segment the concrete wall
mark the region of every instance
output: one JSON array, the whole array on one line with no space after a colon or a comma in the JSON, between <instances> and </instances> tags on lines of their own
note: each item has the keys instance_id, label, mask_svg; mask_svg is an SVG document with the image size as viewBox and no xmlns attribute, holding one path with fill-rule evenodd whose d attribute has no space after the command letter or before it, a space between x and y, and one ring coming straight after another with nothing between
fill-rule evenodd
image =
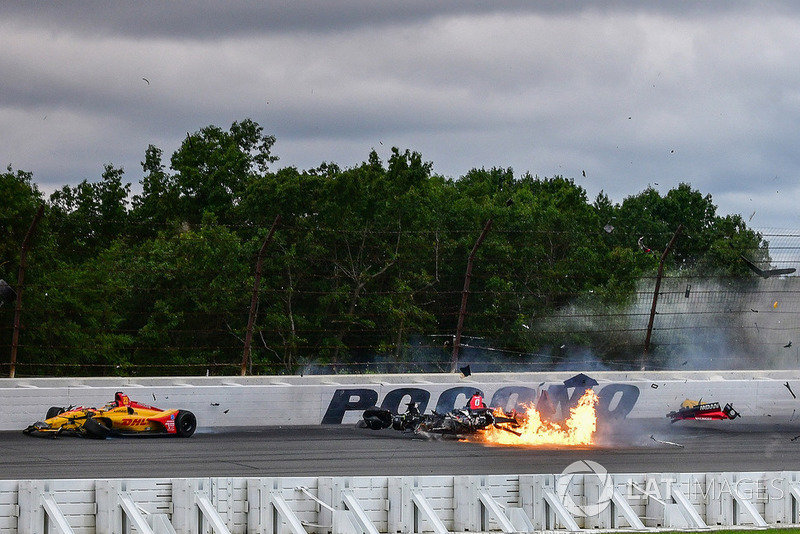
<instances>
[{"instance_id":1,"label":"concrete wall","mask_svg":"<svg viewBox=\"0 0 800 534\"><path fill-rule=\"evenodd\" d=\"M359 419L363 409L372 405L402 406L413 397L426 411L462 407L473 390L481 390L490 404L510 409L525 402L539 399L545 391L559 409L564 410L583 392L581 388L565 388L564 383L574 372L548 373L499 373L474 375L466 378L452 374L297 376L275 377L91 378L0 379L0 430L19 430L42 418L50 406L82 405L99 407L112 399L115 391L125 391L132 399L164 408L180 408L194 411L200 429L249 426L252 406L270 406L264 425L352 424ZM600 397L599 415L616 418L664 420L667 413L678 408L685 398L710 402L731 403L744 416L734 422L740 426L769 423L773 425L800 425L800 371L720 371L716 372L592 372L587 374L599 382L594 388Z\"/></svg>"}]
</instances>

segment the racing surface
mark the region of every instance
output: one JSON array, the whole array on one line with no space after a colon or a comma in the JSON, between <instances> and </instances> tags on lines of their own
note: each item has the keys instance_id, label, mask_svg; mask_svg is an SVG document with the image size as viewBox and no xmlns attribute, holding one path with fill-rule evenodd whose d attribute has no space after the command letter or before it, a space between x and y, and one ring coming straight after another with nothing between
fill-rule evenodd
<instances>
[{"instance_id":1,"label":"racing surface","mask_svg":"<svg viewBox=\"0 0 800 534\"><path fill-rule=\"evenodd\" d=\"M800 462L800 433L800 427L770 426L744 432L731 421L718 425L708 422L704 425L656 423L648 429L637 425L608 429L598 438L604 443L595 447L567 448L540 447L530 448L492 446L443 438L427 438L390 430L376 431L344 425L205 431L201 427L192 438L149 436L95 440L64 436L54 439L25 436L20 432L0 432L0 479L148 478L217 477L435 475L558 473L575 460L594 460L614 473L657 472L768 471L797 470Z\"/></svg>"}]
</instances>

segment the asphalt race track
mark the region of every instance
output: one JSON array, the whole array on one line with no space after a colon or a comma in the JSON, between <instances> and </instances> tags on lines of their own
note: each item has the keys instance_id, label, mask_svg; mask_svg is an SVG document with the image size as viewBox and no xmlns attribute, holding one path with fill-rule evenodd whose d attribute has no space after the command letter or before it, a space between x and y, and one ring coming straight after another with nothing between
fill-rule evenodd
<instances>
[{"instance_id":1,"label":"asphalt race track","mask_svg":"<svg viewBox=\"0 0 800 534\"><path fill-rule=\"evenodd\" d=\"M599 437L602 446L576 448L487 446L477 443L438 438L430 439L389 430L372 431L348 425L264 428L259 429L210 432L199 431L192 438L155 437L111 438L101 441L64 436L55 439L26 436L19 432L0 432L0 479L151 478L216 477L429 475L558 473L575 460L594 460L614 473L661 472L777 471L800 469L800 437L800 428L765 427L756 431L743 432L732 424L709 426L682 425L683 421L674 425L658 424L649 429L629 427L611 429Z\"/></svg>"}]
</instances>

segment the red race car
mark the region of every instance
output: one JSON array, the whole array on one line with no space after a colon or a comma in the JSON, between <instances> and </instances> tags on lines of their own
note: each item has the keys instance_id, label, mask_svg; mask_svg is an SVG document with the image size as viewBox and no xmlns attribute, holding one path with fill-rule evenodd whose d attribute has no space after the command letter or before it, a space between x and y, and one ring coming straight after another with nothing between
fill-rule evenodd
<instances>
[{"instance_id":1,"label":"red race car","mask_svg":"<svg viewBox=\"0 0 800 534\"><path fill-rule=\"evenodd\" d=\"M733 407L731 403L726 404L723 409L718 402L704 403L700 401L687 400L682 403L680 410L669 412L666 417L672 418L672 423L681 420L732 420L741 416Z\"/></svg>"}]
</instances>

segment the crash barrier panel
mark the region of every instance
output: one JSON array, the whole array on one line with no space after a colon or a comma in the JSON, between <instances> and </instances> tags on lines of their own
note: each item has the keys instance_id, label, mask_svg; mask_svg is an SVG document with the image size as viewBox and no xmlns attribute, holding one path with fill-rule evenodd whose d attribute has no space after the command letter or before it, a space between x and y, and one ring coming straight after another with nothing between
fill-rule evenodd
<instances>
[{"instance_id":1,"label":"crash barrier panel","mask_svg":"<svg viewBox=\"0 0 800 534\"><path fill-rule=\"evenodd\" d=\"M386 533L515 532L602 530L625 531L688 529L701 530L737 526L760 528L796 525L800 522L800 472L608 474L590 462L578 462L578 467L556 475L337 477L231 478L0 481L0 532L11 534L195 534L205 532L220 534L381 534Z\"/></svg>"},{"instance_id":2,"label":"crash barrier panel","mask_svg":"<svg viewBox=\"0 0 800 534\"><path fill-rule=\"evenodd\" d=\"M800 371L587 372L587 384L565 385L577 373L567 371L548 373L478 373L467 377L456 374L215 377L123 378L28 378L0 379L0 430L20 430L43 418L49 407L77 405L100 407L112 400L116 391L124 391L134 400L166 409L177 408L192 411L197 417L198 429L252 427L253 406L273 408L260 413L258 424L263 426L290 425L354 424L366 408L377 405L395 412L403 411L409 399L417 402L421 411L444 413L464 406L474 391L481 391L491 407L520 410L527 403L537 403L545 397L564 417L586 387L592 387L599 396L598 413L599 419L663 419L668 412L678 409L683 400L689 399L732 404L744 417L734 423L740 427L767 422L773 425L800 425Z\"/></svg>"}]
</instances>

